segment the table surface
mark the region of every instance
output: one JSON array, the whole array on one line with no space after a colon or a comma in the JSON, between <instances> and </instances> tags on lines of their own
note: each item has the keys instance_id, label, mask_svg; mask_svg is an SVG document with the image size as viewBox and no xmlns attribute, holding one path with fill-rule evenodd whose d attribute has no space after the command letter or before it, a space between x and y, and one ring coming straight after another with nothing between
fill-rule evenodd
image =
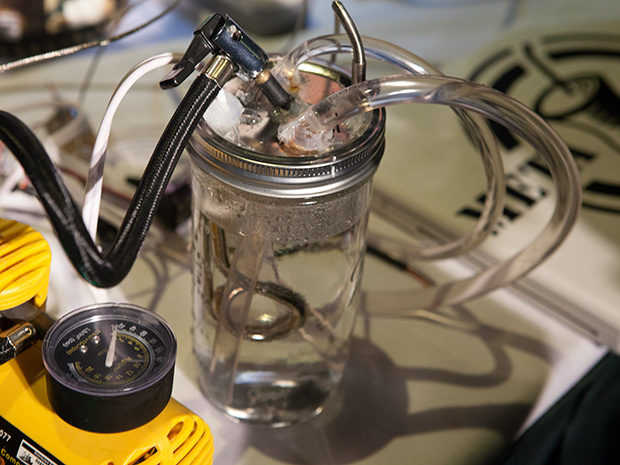
<instances>
[{"instance_id":1,"label":"table surface","mask_svg":"<svg viewBox=\"0 0 620 465\"><path fill-rule=\"evenodd\" d=\"M35 215L21 215L5 206L4 214L33 223L49 238L54 250L49 310L57 315L97 300L121 299L150 308L167 318L180 341L173 396L206 420L216 440L215 461L218 465L253 463L258 464L483 464L496 455L585 373L606 351L529 300L508 290L502 290L445 312L470 324L467 329L441 324L428 318L378 318L361 311L338 403L308 423L278 430L255 428L233 422L209 405L197 387L195 366L191 346L191 278L189 265L164 254L156 238L146 245L131 273L118 289L94 292L79 280L43 220ZM469 58L499 39L526 30L538 31L558 25L569 28L620 20L620 7L616 0L587 2L568 1L382 1L360 0L346 3L361 33L393 41L445 69L464 72ZM114 46L102 56L82 107L95 129L113 89L124 73L139 60L164 51L184 51L197 17L179 13ZM0 80L3 109L19 108L28 102L49 101L51 88L65 100L76 101L80 84L92 59L92 53L85 53L6 74ZM152 76L131 93L119 111L111 134L130 149L150 153L152 135L161 131L176 102L169 93L159 91ZM427 118L400 111L389 115L386 156L375 178L376 187L406 198L409 191L399 173L420 170L409 158L409 146L435 147L431 132L417 132L404 137L417 120ZM384 262L368 256L362 290L406 290L416 288L411 277ZM307 29L300 33L295 42L331 31L333 21L328 2L311 2ZM288 45L289 37L256 38L268 51L277 51ZM458 262L450 267L433 269L438 275L471 272ZM389 226L372 215L371 230L385 232ZM427 162L428 168L439 181L444 173ZM142 12L148 16L150 5Z\"/></svg>"}]
</instances>

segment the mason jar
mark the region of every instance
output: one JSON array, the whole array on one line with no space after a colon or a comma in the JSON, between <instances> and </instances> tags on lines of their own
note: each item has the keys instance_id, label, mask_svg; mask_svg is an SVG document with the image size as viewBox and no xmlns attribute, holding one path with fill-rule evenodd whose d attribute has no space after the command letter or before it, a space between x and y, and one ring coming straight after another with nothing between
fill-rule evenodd
<instances>
[{"instance_id":1,"label":"mason jar","mask_svg":"<svg viewBox=\"0 0 620 465\"><path fill-rule=\"evenodd\" d=\"M265 125L259 121L260 111L245 108L243 118L257 118L235 135L236 139L220 134L203 120L193 135L189 147L192 173L193 325L193 348L199 367L199 383L204 394L217 407L233 417L252 423L280 426L304 420L320 412L341 379L356 315L356 304L363 268L372 177L383 154L385 117L383 109L354 118L349 125L337 128L327 146L310 155L299 155L280 146L277 141L277 115L272 114ZM345 85L346 77L330 68L313 65L301 72L295 103L314 103ZM224 88L236 92L235 83ZM251 101L258 96L244 96Z\"/></svg>"}]
</instances>

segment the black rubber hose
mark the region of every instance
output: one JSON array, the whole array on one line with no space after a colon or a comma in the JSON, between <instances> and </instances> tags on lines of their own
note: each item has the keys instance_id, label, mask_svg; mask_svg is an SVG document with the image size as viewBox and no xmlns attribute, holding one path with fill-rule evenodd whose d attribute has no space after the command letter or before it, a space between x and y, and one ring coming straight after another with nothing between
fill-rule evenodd
<instances>
[{"instance_id":1,"label":"black rubber hose","mask_svg":"<svg viewBox=\"0 0 620 465\"><path fill-rule=\"evenodd\" d=\"M113 244L105 256L101 254L88 233L76 204L70 195L63 181L40 141L26 125L10 113L0 111L0 138L13 153L24 169L46 211L66 254L82 277L96 287L111 287L121 282L131 268L147 233L167 184L180 156L202 116L219 91L216 82L200 74L193 83L179 105L164 131L145 170Z\"/></svg>"}]
</instances>

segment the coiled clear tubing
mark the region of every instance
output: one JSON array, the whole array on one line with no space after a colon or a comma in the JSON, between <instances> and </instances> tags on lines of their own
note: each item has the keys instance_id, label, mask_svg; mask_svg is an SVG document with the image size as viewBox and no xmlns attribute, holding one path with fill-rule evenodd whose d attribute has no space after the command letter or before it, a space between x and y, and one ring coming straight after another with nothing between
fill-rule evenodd
<instances>
[{"instance_id":1,"label":"coiled clear tubing","mask_svg":"<svg viewBox=\"0 0 620 465\"><path fill-rule=\"evenodd\" d=\"M545 121L526 107L515 100L485 86L454 78L424 75L398 75L363 82L353 85L327 97L286 124L281 126L279 135L282 143L302 149L312 144L312 138L319 136L350 117L385 106L406 103L426 103L446 105L458 110L470 110L497 122L521 137L535 149L548 167L557 190L555 209L547 225L535 239L511 257L468 278L419 291L393 293L389 292L374 292L365 296L367 307L390 308L391 312L400 310L404 316L409 308L436 308L443 305L454 305L479 296L510 283L533 269L553 253L567 236L575 222L580 208L581 194L578 171L570 152L562 140ZM334 53L336 48L332 44L331 50L324 53ZM401 64L404 59L393 58Z\"/></svg>"},{"instance_id":2,"label":"coiled clear tubing","mask_svg":"<svg viewBox=\"0 0 620 465\"><path fill-rule=\"evenodd\" d=\"M452 257L471 251L487 238L503 211L505 194L505 178L503 164L495 139L485 119L476 114L471 114L458 108L454 111L460 119L474 146L480 153L484 168L487 187L484 206L477 223L470 233L451 242L434 246L411 246L410 256L417 260L432 260ZM273 74L285 80L295 79L296 70L303 63L320 56L353 52L348 37L344 34L335 34L311 39L291 51L274 66ZM390 64L401 70L416 75L442 75L442 73L420 57L400 47L382 40L364 36L363 40L365 55Z\"/></svg>"}]
</instances>

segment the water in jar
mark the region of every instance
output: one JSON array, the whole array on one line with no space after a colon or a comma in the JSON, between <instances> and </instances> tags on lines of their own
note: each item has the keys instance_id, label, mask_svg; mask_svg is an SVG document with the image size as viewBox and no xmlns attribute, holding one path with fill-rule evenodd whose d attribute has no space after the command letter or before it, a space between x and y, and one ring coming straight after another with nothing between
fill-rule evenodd
<instances>
[{"instance_id":1,"label":"water in jar","mask_svg":"<svg viewBox=\"0 0 620 465\"><path fill-rule=\"evenodd\" d=\"M199 379L202 390L218 407L234 417L250 422L280 426L303 420L319 412L341 378L347 355L347 342L350 337L355 317L355 300L363 266L370 181L341 192L311 199L287 199L269 198L235 189L194 167L193 179L194 205L193 211L194 349L199 365ZM234 356L226 362L226 371L214 370L214 346L219 322L221 332L229 329L240 316L231 311L225 316L221 314L220 304L235 255L248 237L260 237L261 257L245 328Z\"/></svg>"}]
</instances>

